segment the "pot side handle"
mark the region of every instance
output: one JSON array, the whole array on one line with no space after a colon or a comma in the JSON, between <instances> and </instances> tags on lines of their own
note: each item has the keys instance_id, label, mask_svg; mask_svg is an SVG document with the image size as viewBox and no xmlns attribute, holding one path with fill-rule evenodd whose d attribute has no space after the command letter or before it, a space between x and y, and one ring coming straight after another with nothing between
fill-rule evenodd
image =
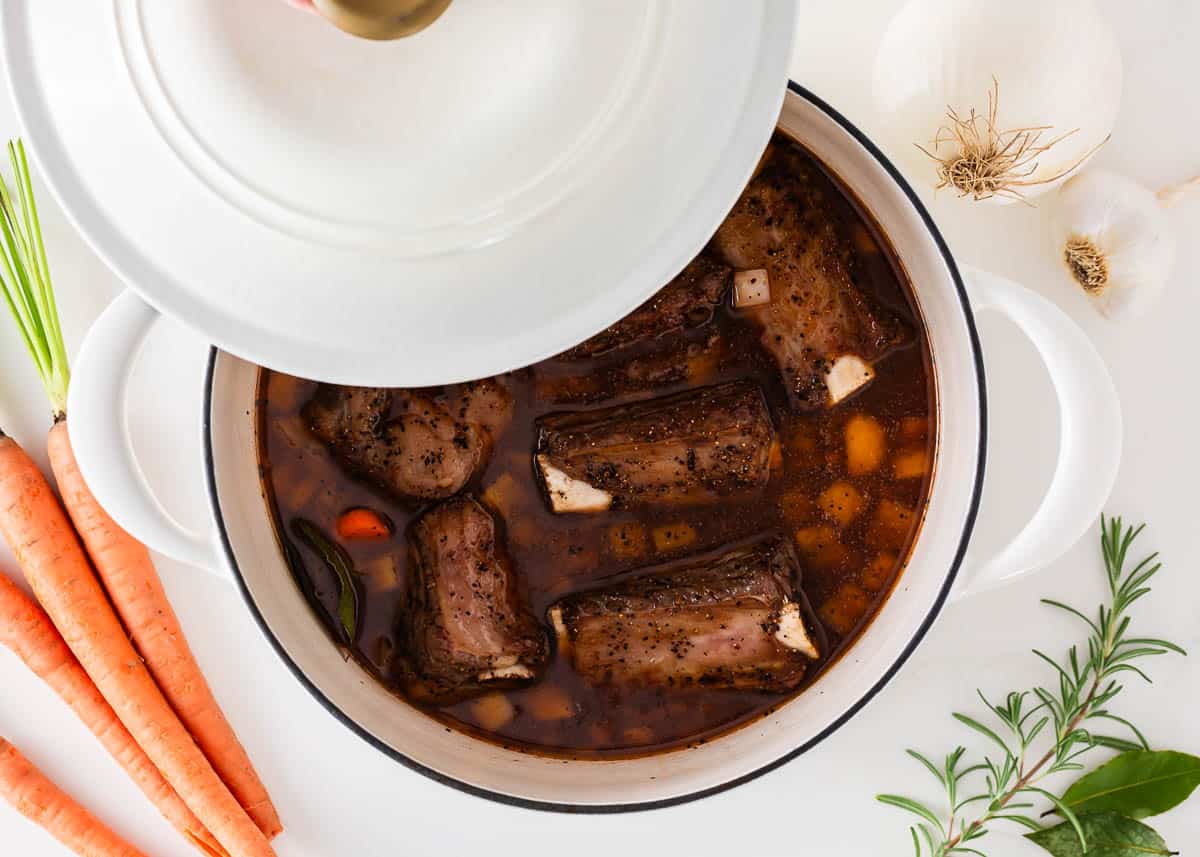
<instances>
[{"instance_id":1,"label":"pot side handle","mask_svg":"<svg viewBox=\"0 0 1200 857\"><path fill-rule=\"evenodd\" d=\"M133 292L126 290L113 301L91 327L76 358L68 402L72 444L82 475L98 502L120 526L151 549L175 559L228 578L210 535L198 535L177 523L155 497L134 454L128 428L126 409L129 379L136 360L152 327L162 316Z\"/></svg>"},{"instance_id":2,"label":"pot side handle","mask_svg":"<svg viewBox=\"0 0 1200 857\"><path fill-rule=\"evenodd\" d=\"M1116 480L1121 454L1123 430L1119 398L1104 361L1082 329L1055 304L1031 290L999 276L964 267L964 279L975 311L999 311L1015 323L1035 345L1053 383L1060 409L1059 457L1050 485L1029 522L996 555L965 571L954 591L955 599L992 589L1013 578L1047 566L1073 546L1097 520Z\"/></svg>"}]
</instances>

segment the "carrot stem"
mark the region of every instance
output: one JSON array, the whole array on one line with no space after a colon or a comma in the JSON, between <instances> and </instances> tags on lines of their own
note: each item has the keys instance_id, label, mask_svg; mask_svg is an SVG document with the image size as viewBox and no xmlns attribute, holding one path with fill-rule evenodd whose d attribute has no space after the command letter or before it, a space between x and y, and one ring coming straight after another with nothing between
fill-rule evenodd
<instances>
[{"instance_id":1,"label":"carrot stem","mask_svg":"<svg viewBox=\"0 0 1200 857\"><path fill-rule=\"evenodd\" d=\"M26 154L20 140L8 142L8 152L15 179L16 201L4 180L0 178L0 258L0 290L44 385L55 416L64 413L70 377L67 355L55 298Z\"/></svg>"}]
</instances>

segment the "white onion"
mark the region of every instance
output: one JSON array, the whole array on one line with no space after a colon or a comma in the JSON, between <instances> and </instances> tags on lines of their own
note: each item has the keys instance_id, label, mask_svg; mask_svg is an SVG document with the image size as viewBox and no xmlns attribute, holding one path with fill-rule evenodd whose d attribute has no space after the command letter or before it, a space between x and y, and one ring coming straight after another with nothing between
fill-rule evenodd
<instances>
[{"instance_id":1,"label":"white onion","mask_svg":"<svg viewBox=\"0 0 1200 857\"><path fill-rule=\"evenodd\" d=\"M874 69L874 97L883 116L882 137L885 147L918 181L932 185L952 185L961 196L999 201L1035 197L1060 183L1109 137L1119 108L1123 74L1120 54L1111 30L1089 0L908 0L890 23L881 44ZM944 129L953 128L952 114L982 134L988 132L989 100L995 91L995 128L1002 143L1013 139L1027 146L1026 157L1008 167L1008 174L979 182L949 181L939 162L952 164L970 152L955 138L948 139ZM936 155L936 159L922 152L919 146ZM1044 152L1037 149L1053 142Z\"/></svg>"},{"instance_id":2,"label":"white onion","mask_svg":"<svg viewBox=\"0 0 1200 857\"><path fill-rule=\"evenodd\" d=\"M734 272L734 281L733 303L735 307L740 308L762 305L770 302L771 296L768 275L766 269L753 269Z\"/></svg>"}]
</instances>

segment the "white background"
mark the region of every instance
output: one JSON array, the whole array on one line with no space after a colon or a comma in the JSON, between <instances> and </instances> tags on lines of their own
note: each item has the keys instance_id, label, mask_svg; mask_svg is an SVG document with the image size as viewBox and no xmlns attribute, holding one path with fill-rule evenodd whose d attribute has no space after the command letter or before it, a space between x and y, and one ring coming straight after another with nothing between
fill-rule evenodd
<instances>
[{"instance_id":1,"label":"white background","mask_svg":"<svg viewBox=\"0 0 1200 857\"><path fill-rule=\"evenodd\" d=\"M1028 651L1033 644L1057 652L1078 637L1078 629L1037 602L1042 595L1091 606L1102 594L1094 533L1046 570L994 593L951 607L897 678L848 725L802 758L731 792L674 809L612 817L575 817L512 809L458 793L410 772L373 750L337 723L297 684L268 648L233 589L202 572L162 559L158 565L202 666L273 793L288 831L277 842L279 854L297 857L527 853L532 849L577 855L625 852L703 855L910 854L905 817L872 801L879 790L934 796L926 776L902 752L907 745L938 755L972 737L948 717L951 709L974 710L976 686L993 695L1049 678ZM1200 197L1180 205L1170 214L1180 239L1180 254L1167 296L1139 320L1115 325L1098 317L1064 278L1048 226L1054 206L985 208L924 194L959 260L1018 279L1056 301L1089 331L1110 365L1126 412L1125 454L1110 511L1150 522L1142 546L1161 550L1167 566L1136 618L1144 631L1175 639L1198 654L1153 663L1154 687L1131 687L1114 708L1139 723L1155 745L1200 753L1200 580L1196 490L1200 479L1194 348L1200 311ZM1194 86L1200 78L1200 5L1190 0L1103 1L1124 51L1126 78L1121 118L1098 162L1156 187L1200 173L1200 111ZM982 320L989 373L992 451L974 554L981 555L1000 544L1035 507L1057 453L1057 417L1050 390L1031 347L1005 321ZM157 855L191 854L61 703L6 652L0 652L0 730L59 783L145 852ZM131 408L131 420L146 469L171 507L198 526L204 521L198 431L204 343L185 328L166 324L151 344ZM869 99L869 62L894 0L805 4L792 76L835 105L873 137L880 124ZM40 195L45 232L71 350L120 285L78 238L44 189ZM46 402L13 330L3 322L0 335L0 424L43 461ZM0 855L54 855L63 850L5 806L0 805ZM1200 799L1153 822L1173 848L1200 844ZM992 856L1044 853L1013 836L994 834L987 842ZM0 96L0 137L19 132L6 97ZM0 567L14 574L12 559L0 547Z\"/></svg>"}]
</instances>

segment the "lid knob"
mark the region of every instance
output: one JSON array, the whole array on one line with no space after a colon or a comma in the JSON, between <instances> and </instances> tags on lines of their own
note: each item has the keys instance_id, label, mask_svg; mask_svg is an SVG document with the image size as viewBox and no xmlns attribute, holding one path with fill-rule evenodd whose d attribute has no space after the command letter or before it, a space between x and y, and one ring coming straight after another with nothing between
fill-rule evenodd
<instances>
[{"instance_id":1,"label":"lid knob","mask_svg":"<svg viewBox=\"0 0 1200 857\"><path fill-rule=\"evenodd\" d=\"M449 5L452 0L312 0L313 5L322 16L339 28L353 35L374 40L389 40L411 35L427 27L437 19Z\"/></svg>"}]
</instances>

